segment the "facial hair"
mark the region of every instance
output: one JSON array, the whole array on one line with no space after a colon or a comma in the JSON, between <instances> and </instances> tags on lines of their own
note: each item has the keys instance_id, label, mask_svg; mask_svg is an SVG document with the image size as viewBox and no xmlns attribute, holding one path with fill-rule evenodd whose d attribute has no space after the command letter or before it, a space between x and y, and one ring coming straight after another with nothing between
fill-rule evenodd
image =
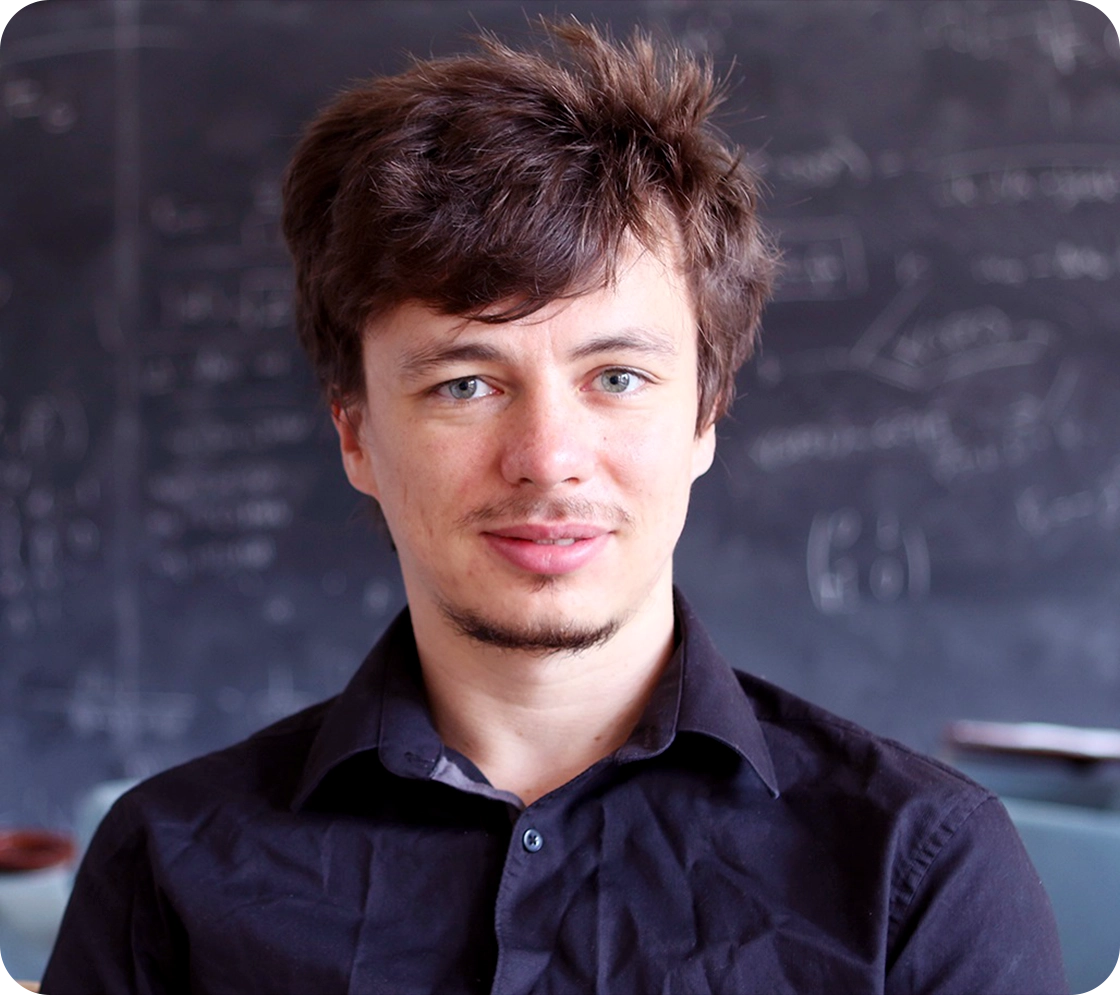
<instances>
[{"instance_id":1,"label":"facial hair","mask_svg":"<svg viewBox=\"0 0 1120 995\"><path fill-rule=\"evenodd\" d=\"M576 653L604 645L615 635L627 619L617 618L598 625L581 625L573 621L544 622L521 626L504 624L476 610L441 601L439 608L444 617L461 634L477 642L497 648L541 654ZM512 520L591 521L624 527L632 524L632 518L621 506L597 504L580 498L543 499L536 497L515 496L471 511L458 520L457 527L470 530ZM561 579L551 576L536 577L536 588L540 591L559 583Z\"/></svg>"},{"instance_id":2,"label":"facial hair","mask_svg":"<svg viewBox=\"0 0 1120 995\"><path fill-rule=\"evenodd\" d=\"M604 645L614 636L622 624L622 619L612 619L598 626L582 627L566 622L554 624L544 623L528 626L505 625L471 609L459 608L441 600L439 607L442 614L459 633L477 642L497 648L548 655L561 652L576 653Z\"/></svg>"}]
</instances>

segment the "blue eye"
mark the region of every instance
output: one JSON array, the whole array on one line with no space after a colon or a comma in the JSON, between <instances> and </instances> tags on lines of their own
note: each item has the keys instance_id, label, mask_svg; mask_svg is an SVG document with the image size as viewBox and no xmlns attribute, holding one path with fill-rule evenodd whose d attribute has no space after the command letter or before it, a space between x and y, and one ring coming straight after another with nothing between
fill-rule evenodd
<instances>
[{"instance_id":1,"label":"blue eye","mask_svg":"<svg viewBox=\"0 0 1120 995\"><path fill-rule=\"evenodd\" d=\"M496 392L493 387L477 377L465 377L449 381L437 387L437 392L454 400L463 401L474 400Z\"/></svg>"},{"instance_id":2,"label":"blue eye","mask_svg":"<svg viewBox=\"0 0 1120 995\"><path fill-rule=\"evenodd\" d=\"M452 397L461 400L466 400L474 397L478 389L478 380L474 378L466 378L447 384L448 390Z\"/></svg>"},{"instance_id":3,"label":"blue eye","mask_svg":"<svg viewBox=\"0 0 1120 995\"><path fill-rule=\"evenodd\" d=\"M640 378L630 371L619 369L610 369L599 374L598 379L602 389L606 392L618 394L627 393L640 384Z\"/></svg>"}]
</instances>

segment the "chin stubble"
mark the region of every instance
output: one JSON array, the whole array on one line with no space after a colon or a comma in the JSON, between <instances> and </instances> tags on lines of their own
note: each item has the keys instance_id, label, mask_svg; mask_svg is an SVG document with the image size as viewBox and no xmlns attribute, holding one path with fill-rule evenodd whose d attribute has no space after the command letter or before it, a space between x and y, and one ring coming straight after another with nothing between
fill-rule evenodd
<instances>
[{"instance_id":1,"label":"chin stubble","mask_svg":"<svg viewBox=\"0 0 1120 995\"><path fill-rule=\"evenodd\" d=\"M582 627L569 623L551 625L547 623L531 626L517 627L504 625L473 610L460 608L441 601L439 607L442 614L460 634L482 644L502 649L547 654L566 652L574 653L588 650L606 644L616 633L623 622L619 619L613 619L596 627Z\"/></svg>"}]
</instances>

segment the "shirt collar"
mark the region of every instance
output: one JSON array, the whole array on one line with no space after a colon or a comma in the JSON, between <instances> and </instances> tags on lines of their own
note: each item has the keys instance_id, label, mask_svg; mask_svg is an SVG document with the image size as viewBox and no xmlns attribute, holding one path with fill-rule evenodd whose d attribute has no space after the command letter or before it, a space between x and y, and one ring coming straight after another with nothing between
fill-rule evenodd
<instances>
[{"instance_id":1,"label":"shirt collar","mask_svg":"<svg viewBox=\"0 0 1120 995\"><path fill-rule=\"evenodd\" d=\"M442 754L442 744L432 724L418 660L409 611L405 608L386 630L342 692L329 705L309 751L292 805L293 811L301 808L331 771L349 759L376 749L385 768L404 777L429 778Z\"/></svg>"},{"instance_id":2,"label":"shirt collar","mask_svg":"<svg viewBox=\"0 0 1120 995\"><path fill-rule=\"evenodd\" d=\"M751 701L732 668L717 650L704 628L679 590L674 589L676 617L681 634L679 655L683 658L680 678L679 711L675 731L699 733L722 743L734 751L751 766L775 799L780 793L771 755Z\"/></svg>"},{"instance_id":3,"label":"shirt collar","mask_svg":"<svg viewBox=\"0 0 1120 995\"><path fill-rule=\"evenodd\" d=\"M330 703L314 739L291 808L300 809L333 768L360 754L376 749L385 768L403 777L430 778L443 754L443 745L432 725L407 607L390 625L341 694ZM615 757L621 763L652 757L666 750L679 732L695 733L724 744L749 764L775 798L779 791L770 752L750 701L728 663L721 657L683 596L674 589L678 645L636 729Z\"/></svg>"}]
</instances>

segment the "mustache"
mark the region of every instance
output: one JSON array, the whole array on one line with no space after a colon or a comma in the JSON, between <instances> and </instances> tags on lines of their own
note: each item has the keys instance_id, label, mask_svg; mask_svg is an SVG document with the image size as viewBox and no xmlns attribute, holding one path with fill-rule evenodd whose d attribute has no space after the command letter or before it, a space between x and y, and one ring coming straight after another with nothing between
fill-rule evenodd
<instances>
[{"instance_id":1,"label":"mustache","mask_svg":"<svg viewBox=\"0 0 1120 995\"><path fill-rule=\"evenodd\" d=\"M482 526L515 522L534 521L560 522L573 521L614 527L632 525L634 518L619 505L595 502L578 497L542 499L515 495L470 511L459 518L455 524L461 528L475 528Z\"/></svg>"}]
</instances>

